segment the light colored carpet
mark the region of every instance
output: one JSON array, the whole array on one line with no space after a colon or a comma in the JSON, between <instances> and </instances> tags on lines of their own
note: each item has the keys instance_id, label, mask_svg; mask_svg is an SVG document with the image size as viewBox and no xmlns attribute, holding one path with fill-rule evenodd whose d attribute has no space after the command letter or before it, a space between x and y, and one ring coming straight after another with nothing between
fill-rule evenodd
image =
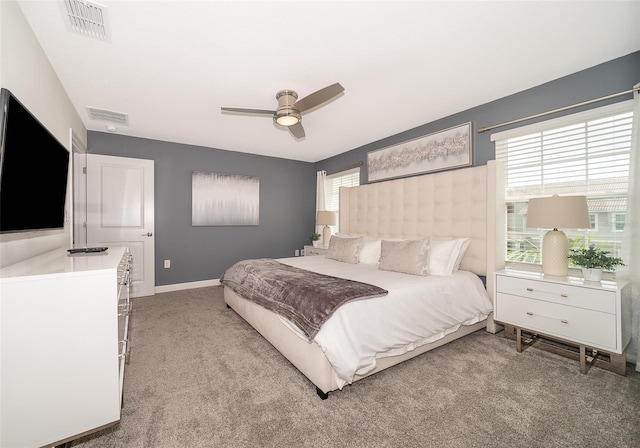
<instances>
[{"instance_id":1,"label":"light colored carpet","mask_svg":"<svg viewBox=\"0 0 640 448\"><path fill-rule=\"evenodd\" d=\"M167 293L133 300L131 327L132 345L130 361L126 368L124 402L121 421L118 425L70 444L75 447L190 447L606 447L640 447L640 375L630 368L627 378L594 367L585 375L580 374L577 362L531 348L518 355L512 341L480 331L332 393L323 402L316 394L314 386L233 311L225 306L220 286Z\"/></svg>"}]
</instances>

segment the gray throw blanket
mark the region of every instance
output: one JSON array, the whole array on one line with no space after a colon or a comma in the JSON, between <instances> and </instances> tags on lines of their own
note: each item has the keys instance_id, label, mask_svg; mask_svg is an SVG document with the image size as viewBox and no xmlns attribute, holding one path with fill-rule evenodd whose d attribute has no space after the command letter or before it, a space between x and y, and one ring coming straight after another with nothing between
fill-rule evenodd
<instances>
[{"instance_id":1,"label":"gray throw blanket","mask_svg":"<svg viewBox=\"0 0 640 448\"><path fill-rule=\"evenodd\" d=\"M311 340L339 306L351 301L384 296L389 292L373 285L336 277L329 276L287 265L271 259L242 260L226 270L220 280L222 284L241 296L285 317L293 323Z\"/></svg>"}]
</instances>

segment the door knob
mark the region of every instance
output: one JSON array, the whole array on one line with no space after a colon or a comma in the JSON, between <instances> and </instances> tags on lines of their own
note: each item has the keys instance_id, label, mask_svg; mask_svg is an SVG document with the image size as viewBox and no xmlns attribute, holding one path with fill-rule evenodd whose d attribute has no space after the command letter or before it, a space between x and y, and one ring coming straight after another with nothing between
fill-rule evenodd
<instances>
[{"instance_id":1,"label":"door knob","mask_svg":"<svg viewBox=\"0 0 640 448\"><path fill-rule=\"evenodd\" d=\"M146 236L149 237L153 236L153 233L151 232L147 232L147 233L142 235L142 236Z\"/></svg>"}]
</instances>

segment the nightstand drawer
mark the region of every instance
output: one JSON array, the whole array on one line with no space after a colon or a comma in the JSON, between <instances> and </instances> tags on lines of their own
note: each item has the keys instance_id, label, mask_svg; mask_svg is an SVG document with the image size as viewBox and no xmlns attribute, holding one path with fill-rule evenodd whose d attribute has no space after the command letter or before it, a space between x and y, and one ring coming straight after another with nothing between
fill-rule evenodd
<instances>
[{"instance_id":1,"label":"nightstand drawer","mask_svg":"<svg viewBox=\"0 0 640 448\"><path fill-rule=\"evenodd\" d=\"M595 289L558 283L499 275L497 277L496 292L503 293L564 305L613 314L616 314L616 293L613 291L604 291L600 289Z\"/></svg>"},{"instance_id":2,"label":"nightstand drawer","mask_svg":"<svg viewBox=\"0 0 640 448\"><path fill-rule=\"evenodd\" d=\"M515 295L510 295L499 292L495 315L495 320L549 335L577 342L600 349L620 352L620 348L616 346L616 316L612 314L554 303L550 301L531 299Z\"/></svg>"},{"instance_id":3,"label":"nightstand drawer","mask_svg":"<svg viewBox=\"0 0 640 448\"><path fill-rule=\"evenodd\" d=\"M327 248L321 247L304 246L304 256L324 256L327 254L328 250Z\"/></svg>"}]
</instances>

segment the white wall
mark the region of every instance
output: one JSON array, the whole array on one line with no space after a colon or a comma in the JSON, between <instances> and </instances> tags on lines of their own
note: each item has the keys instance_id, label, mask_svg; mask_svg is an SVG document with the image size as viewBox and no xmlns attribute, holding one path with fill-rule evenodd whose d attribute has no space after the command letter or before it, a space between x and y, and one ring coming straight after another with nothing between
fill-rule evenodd
<instances>
[{"instance_id":1,"label":"white wall","mask_svg":"<svg viewBox=\"0 0 640 448\"><path fill-rule=\"evenodd\" d=\"M30 27L17 3L13 0L0 0L0 86L9 89L48 129L70 151L70 128L86 146L86 129ZM71 174L69 184L66 207L69 218L64 230L0 235L0 267L8 265L57 248L70 246L71 236Z\"/></svg>"}]
</instances>

